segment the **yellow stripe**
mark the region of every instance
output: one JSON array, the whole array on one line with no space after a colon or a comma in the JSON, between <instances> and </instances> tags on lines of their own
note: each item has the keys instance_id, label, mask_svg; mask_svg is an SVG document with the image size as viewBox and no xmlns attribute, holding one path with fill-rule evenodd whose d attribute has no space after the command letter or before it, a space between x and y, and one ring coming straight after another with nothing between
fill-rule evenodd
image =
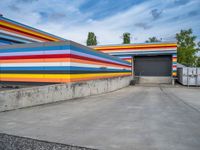
<instances>
[{"instance_id":1,"label":"yellow stripe","mask_svg":"<svg viewBox=\"0 0 200 150\"><path fill-rule=\"evenodd\" d=\"M177 73L175 72L174 71L172 75L174 76L177 76Z\"/></svg>"},{"instance_id":2,"label":"yellow stripe","mask_svg":"<svg viewBox=\"0 0 200 150\"><path fill-rule=\"evenodd\" d=\"M12 28L16 29L29 33L36 35L41 37L51 39L49 40L60 41L58 39L47 36L34 32L27 29L24 29L16 26L9 23L7 23L1 22L2 25Z\"/></svg>"},{"instance_id":3,"label":"yellow stripe","mask_svg":"<svg viewBox=\"0 0 200 150\"><path fill-rule=\"evenodd\" d=\"M106 75L107 76L123 75L127 75L131 73L99 73L97 74L0 74L0 77L3 78L73 78L71 79L76 78L81 78L94 77L98 77Z\"/></svg>"},{"instance_id":4,"label":"yellow stripe","mask_svg":"<svg viewBox=\"0 0 200 150\"><path fill-rule=\"evenodd\" d=\"M93 47L93 49L100 50L114 48L112 49L117 48L139 48L148 47L146 48L153 46L159 46L157 47L164 46L177 46L177 44L173 43L175 44L156 44L142 45L132 45L118 46L107 46L97 47Z\"/></svg>"}]
</instances>

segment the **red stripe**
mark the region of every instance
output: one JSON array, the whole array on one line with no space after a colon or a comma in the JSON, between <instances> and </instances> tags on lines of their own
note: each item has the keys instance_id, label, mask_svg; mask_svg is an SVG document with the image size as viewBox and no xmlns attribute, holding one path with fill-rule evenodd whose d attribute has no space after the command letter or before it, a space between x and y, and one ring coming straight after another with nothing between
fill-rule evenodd
<instances>
[{"instance_id":1,"label":"red stripe","mask_svg":"<svg viewBox=\"0 0 200 150\"><path fill-rule=\"evenodd\" d=\"M34 59L38 58L36 59L41 58L41 59L44 58L75 58L80 59L93 61L97 62L101 62L105 63L118 65L121 66L130 67L129 65L125 65L117 63L107 61L95 59L94 58L90 58L82 56L71 54L49 54L45 55L34 55L18 56L0 56L0 60L13 59Z\"/></svg>"},{"instance_id":2,"label":"red stripe","mask_svg":"<svg viewBox=\"0 0 200 150\"><path fill-rule=\"evenodd\" d=\"M139 47L125 48L113 48L103 49L105 48L101 49L97 48L97 50L101 51L105 51L110 50L108 51L121 50L127 50L130 49L128 50L134 49L132 50L139 49L148 49L146 50L153 48L158 48L156 49L163 48L176 48L176 46L156 46L158 47L155 46L153 47ZM95 48L94 47L94 49L95 49Z\"/></svg>"},{"instance_id":3,"label":"red stripe","mask_svg":"<svg viewBox=\"0 0 200 150\"><path fill-rule=\"evenodd\" d=\"M124 60L131 60L131 58L121 58Z\"/></svg>"}]
</instances>

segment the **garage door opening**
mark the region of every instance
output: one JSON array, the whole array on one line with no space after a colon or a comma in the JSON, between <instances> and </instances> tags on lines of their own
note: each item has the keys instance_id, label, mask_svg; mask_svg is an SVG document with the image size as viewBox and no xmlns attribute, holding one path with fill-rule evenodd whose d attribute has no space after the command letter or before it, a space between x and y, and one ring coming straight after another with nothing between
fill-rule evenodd
<instances>
[{"instance_id":1,"label":"garage door opening","mask_svg":"<svg viewBox=\"0 0 200 150\"><path fill-rule=\"evenodd\" d=\"M160 76L167 77L171 76L172 68L172 56L170 55L164 56L135 56L134 59L134 70L135 76L155 76L162 77Z\"/></svg>"}]
</instances>

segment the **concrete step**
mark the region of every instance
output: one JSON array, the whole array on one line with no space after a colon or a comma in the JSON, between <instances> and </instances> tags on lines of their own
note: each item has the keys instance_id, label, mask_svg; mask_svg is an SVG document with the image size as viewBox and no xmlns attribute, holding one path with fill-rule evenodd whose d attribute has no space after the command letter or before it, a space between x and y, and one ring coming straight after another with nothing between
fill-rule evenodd
<instances>
[{"instance_id":1,"label":"concrete step","mask_svg":"<svg viewBox=\"0 0 200 150\"><path fill-rule=\"evenodd\" d=\"M150 76L146 77L148 76L139 76L141 77L137 77L136 80L137 82L135 83L142 84L171 84L171 81L172 83L171 77L160 77L154 76L148 77Z\"/></svg>"}]
</instances>

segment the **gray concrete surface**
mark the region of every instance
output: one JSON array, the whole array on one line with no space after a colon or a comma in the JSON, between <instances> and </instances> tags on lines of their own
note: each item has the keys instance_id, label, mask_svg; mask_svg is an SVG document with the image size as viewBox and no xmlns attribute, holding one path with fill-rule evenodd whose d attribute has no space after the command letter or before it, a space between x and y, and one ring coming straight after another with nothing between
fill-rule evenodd
<instances>
[{"instance_id":1,"label":"gray concrete surface","mask_svg":"<svg viewBox=\"0 0 200 150\"><path fill-rule=\"evenodd\" d=\"M180 150L199 150L200 146L200 89L192 89L176 87L160 86L137 86L129 87L113 92L106 94L62 102L29 108L0 113L0 132L50 141L68 144L76 145L105 150L110 150L114 149L119 150Z\"/></svg>"},{"instance_id":2,"label":"gray concrete surface","mask_svg":"<svg viewBox=\"0 0 200 150\"><path fill-rule=\"evenodd\" d=\"M168 84L172 83L172 77L166 77L152 76L141 76L139 77L138 78L138 83L141 84Z\"/></svg>"},{"instance_id":3,"label":"gray concrete surface","mask_svg":"<svg viewBox=\"0 0 200 150\"><path fill-rule=\"evenodd\" d=\"M77 146L64 144L52 142L38 140L36 139L22 137L11 135L0 133L0 150L98 150L96 149L92 149L84 147Z\"/></svg>"},{"instance_id":4,"label":"gray concrete surface","mask_svg":"<svg viewBox=\"0 0 200 150\"><path fill-rule=\"evenodd\" d=\"M37 86L25 88L16 89L12 90L0 90L0 111L12 110L15 109L27 107L44 104L60 101L83 97L93 95L104 93L116 90L125 87L129 85L132 78L133 77L129 76L127 77L118 77L102 79L97 80L85 81L77 82L73 83L59 84L46 85L42 86Z\"/></svg>"}]
</instances>

